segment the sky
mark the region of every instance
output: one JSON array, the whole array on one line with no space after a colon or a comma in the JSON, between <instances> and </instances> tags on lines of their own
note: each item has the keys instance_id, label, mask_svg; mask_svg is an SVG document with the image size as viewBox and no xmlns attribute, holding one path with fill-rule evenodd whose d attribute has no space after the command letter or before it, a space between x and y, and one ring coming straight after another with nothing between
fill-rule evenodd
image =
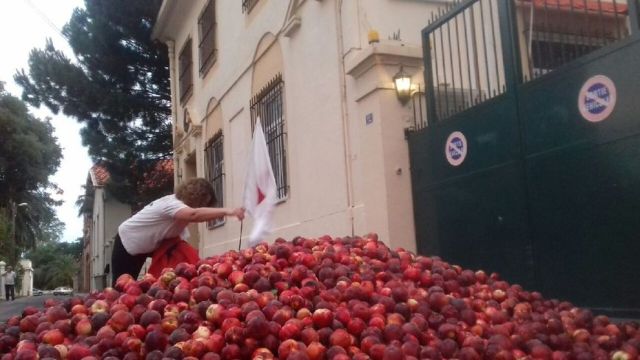
<instances>
[{"instance_id":1,"label":"sky","mask_svg":"<svg viewBox=\"0 0 640 360\"><path fill-rule=\"evenodd\" d=\"M5 82L5 89L13 95L21 97L21 89L12 79L17 69L28 69L28 57L32 47L43 48L47 38L51 38L56 48L64 51L73 60L73 52L59 32L70 17L74 8L83 6L83 0L0 0L0 43L2 51L0 57L0 81ZM83 192L82 186L85 182L89 170L92 164L86 148L82 146L79 132L82 126L75 120L60 114L54 115L44 107L31 109L33 115L40 118L51 117L58 143L62 147L63 159L57 172L50 180L63 189L64 193L53 197L64 202L57 210L58 218L65 223L65 230L61 237L62 241L74 241L82 236L82 219L77 216L78 210L75 206L75 201Z\"/></svg>"}]
</instances>

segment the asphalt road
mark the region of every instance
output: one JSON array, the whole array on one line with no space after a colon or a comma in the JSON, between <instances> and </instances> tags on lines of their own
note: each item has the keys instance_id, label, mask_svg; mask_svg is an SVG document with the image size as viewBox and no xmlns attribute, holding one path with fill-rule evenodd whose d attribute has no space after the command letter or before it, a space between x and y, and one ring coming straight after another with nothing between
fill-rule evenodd
<instances>
[{"instance_id":1,"label":"asphalt road","mask_svg":"<svg viewBox=\"0 0 640 360\"><path fill-rule=\"evenodd\" d=\"M40 308L44 308L43 304L45 299L49 298L64 299L70 296L61 296L45 295L43 296L36 296L16 298L14 301L6 301L4 300L0 301L0 322L4 322L12 316L17 315L21 315L23 309L28 306L34 306Z\"/></svg>"}]
</instances>

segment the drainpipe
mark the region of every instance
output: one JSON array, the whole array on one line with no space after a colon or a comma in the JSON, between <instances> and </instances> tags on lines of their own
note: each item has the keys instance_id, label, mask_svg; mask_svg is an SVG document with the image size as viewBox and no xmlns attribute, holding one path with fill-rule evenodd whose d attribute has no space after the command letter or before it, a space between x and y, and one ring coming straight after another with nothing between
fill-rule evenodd
<instances>
[{"instance_id":1,"label":"drainpipe","mask_svg":"<svg viewBox=\"0 0 640 360\"><path fill-rule=\"evenodd\" d=\"M99 230L101 241L102 249L101 247L102 255L102 260L100 272L102 280L102 291L111 284L107 284L105 269L106 264L108 260L106 256L107 255L106 250L106 242L107 242L105 229L106 225L106 191L103 190L102 195L102 222L103 223L99 224L100 228Z\"/></svg>"},{"instance_id":2,"label":"drainpipe","mask_svg":"<svg viewBox=\"0 0 640 360\"><path fill-rule=\"evenodd\" d=\"M172 108L171 112L172 122L172 137L174 141L176 136L177 112L177 92L176 79L177 70L176 72L175 49L175 40L167 40L165 43L168 49L169 66L170 74L170 87ZM177 165L179 165L179 161L177 159L174 151L174 167L175 171L174 176L174 182L177 184L179 181L176 174L180 173L180 170Z\"/></svg>"},{"instance_id":3,"label":"drainpipe","mask_svg":"<svg viewBox=\"0 0 640 360\"><path fill-rule=\"evenodd\" d=\"M335 9L336 21L337 44L338 52L338 60L340 67L340 71L339 78L340 86L343 133L343 138L345 166L348 209L348 214L351 227L351 235L355 236L353 187L352 166L351 159L352 155L349 128L349 121L347 101L346 76L346 71L344 59L344 42L342 20L342 14L341 9L343 1L337 0Z\"/></svg>"}]
</instances>

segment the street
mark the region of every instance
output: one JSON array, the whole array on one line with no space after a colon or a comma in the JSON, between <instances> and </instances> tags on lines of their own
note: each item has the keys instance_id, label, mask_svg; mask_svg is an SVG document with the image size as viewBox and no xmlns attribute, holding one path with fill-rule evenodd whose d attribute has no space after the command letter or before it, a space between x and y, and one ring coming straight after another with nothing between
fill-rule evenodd
<instances>
[{"instance_id":1,"label":"street","mask_svg":"<svg viewBox=\"0 0 640 360\"><path fill-rule=\"evenodd\" d=\"M68 298L70 296L61 296L46 295L42 296L36 296L16 298L16 301L8 301L2 300L0 303L0 322L4 322L12 316L21 314L23 309L28 306L34 306L42 308L44 303L45 299L49 298L64 299Z\"/></svg>"}]
</instances>

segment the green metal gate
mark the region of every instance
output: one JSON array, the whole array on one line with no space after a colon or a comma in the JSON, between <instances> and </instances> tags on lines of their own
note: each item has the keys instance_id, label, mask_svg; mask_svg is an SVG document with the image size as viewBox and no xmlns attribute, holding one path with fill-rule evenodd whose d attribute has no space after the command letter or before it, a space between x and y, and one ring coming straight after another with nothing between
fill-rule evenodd
<instances>
[{"instance_id":1,"label":"green metal gate","mask_svg":"<svg viewBox=\"0 0 640 360\"><path fill-rule=\"evenodd\" d=\"M611 0L467 0L454 5L423 29L428 125L408 134L412 174L418 252L437 255L464 266L498 272L507 280L542 292L545 296L567 299L602 313L640 317L640 287L635 286L634 277L640 270L640 114L640 36L637 0L626 2Z\"/></svg>"}]
</instances>

